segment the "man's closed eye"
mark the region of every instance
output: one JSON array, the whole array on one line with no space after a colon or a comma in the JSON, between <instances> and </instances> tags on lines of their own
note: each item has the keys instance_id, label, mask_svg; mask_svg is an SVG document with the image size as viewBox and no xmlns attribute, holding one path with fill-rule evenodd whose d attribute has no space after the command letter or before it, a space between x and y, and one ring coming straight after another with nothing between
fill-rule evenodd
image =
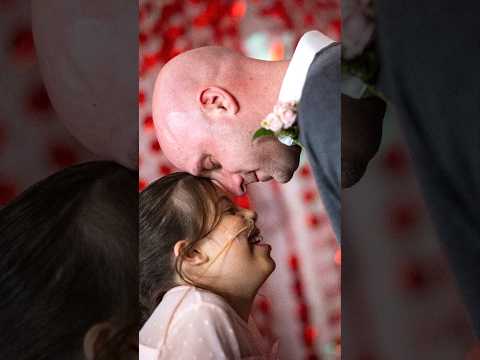
<instances>
[{"instance_id":1,"label":"man's closed eye","mask_svg":"<svg viewBox=\"0 0 480 360\"><path fill-rule=\"evenodd\" d=\"M214 160L211 156L210 156L205 159L202 167L204 171L210 172L211 171L221 168L221 165Z\"/></svg>"}]
</instances>

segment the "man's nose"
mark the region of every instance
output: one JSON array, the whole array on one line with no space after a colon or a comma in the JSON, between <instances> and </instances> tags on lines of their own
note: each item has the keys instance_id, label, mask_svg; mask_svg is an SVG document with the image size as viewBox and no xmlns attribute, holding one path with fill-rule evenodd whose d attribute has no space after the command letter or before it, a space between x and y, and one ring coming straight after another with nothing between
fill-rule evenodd
<instances>
[{"instance_id":1,"label":"man's nose","mask_svg":"<svg viewBox=\"0 0 480 360\"><path fill-rule=\"evenodd\" d=\"M223 188L229 192L237 196L244 195L245 191L243 184L244 180L242 176L237 174L234 174L226 172L217 172L213 177L213 179L220 183Z\"/></svg>"}]
</instances>

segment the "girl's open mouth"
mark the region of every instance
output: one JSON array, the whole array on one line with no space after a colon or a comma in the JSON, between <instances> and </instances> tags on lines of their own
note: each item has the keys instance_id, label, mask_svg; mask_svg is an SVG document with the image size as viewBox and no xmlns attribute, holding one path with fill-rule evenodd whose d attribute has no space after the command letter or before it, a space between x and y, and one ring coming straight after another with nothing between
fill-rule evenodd
<instances>
[{"instance_id":1,"label":"girl's open mouth","mask_svg":"<svg viewBox=\"0 0 480 360\"><path fill-rule=\"evenodd\" d=\"M259 229L256 227L255 226L249 235L248 238L249 243L253 245L257 245L262 243L263 242L263 238L261 234Z\"/></svg>"}]
</instances>

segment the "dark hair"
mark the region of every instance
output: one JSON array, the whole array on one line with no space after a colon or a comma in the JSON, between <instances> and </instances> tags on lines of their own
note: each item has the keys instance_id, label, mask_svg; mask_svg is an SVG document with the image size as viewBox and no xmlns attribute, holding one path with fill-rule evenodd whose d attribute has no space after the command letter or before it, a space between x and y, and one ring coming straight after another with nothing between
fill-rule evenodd
<instances>
[{"instance_id":1,"label":"dark hair","mask_svg":"<svg viewBox=\"0 0 480 360\"><path fill-rule=\"evenodd\" d=\"M177 172L164 177L154 182L141 193L140 198L139 221L139 254L140 276L140 304L142 312L142 323L146 321L161 300L166 291L177 285L175 281L175 273L188 283L192 283L182 272L182 256L174 257L173 250L175 243L180 240L189 240L189 245L183 250L183 254L191 250L196 242L209 234L218 223L220 216L218 205L219 192L215 186L210 180L198 177L182 172Z\"/></svg>"},{"instance_id":2,"label":"dark hair","mask_svg":"<svg viewBox=\"0 0 480 360\"><path fill-rule=\"evenodd\" d=\"M107 321L122 329L103 350L98 359L113 359L111 350L118 346L125 346L125 336L138 329L138 264L136 256L138 249L138 174L112 162L91 162L74 166L54 174L29 188L0 212L0 329L0 358L17 360L72 359L81 351L85 334L94 324Z\"/></svg>"}]
</instances>

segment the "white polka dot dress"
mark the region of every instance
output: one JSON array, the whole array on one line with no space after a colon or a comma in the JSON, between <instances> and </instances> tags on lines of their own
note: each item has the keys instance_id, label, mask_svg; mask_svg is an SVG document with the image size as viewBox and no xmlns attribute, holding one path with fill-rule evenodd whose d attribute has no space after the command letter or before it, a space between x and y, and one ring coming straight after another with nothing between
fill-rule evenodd
<instances>
[{"instance_id":1,"label":"white polka dot dress","mask_svg":"<svg viewBox=\"0 0 480 360\"><path fill-rule=\"evenodd\" d=\"M256 328L253 321L245 322L222 297L207 291L189 286L179 286L166 293L162 301L141 329L139 336L139 360L160 360L183 359L188 360L221 359L233 360L238 359L277 359L276 347L266 343Z\"/></svg>"}]
</instances>

